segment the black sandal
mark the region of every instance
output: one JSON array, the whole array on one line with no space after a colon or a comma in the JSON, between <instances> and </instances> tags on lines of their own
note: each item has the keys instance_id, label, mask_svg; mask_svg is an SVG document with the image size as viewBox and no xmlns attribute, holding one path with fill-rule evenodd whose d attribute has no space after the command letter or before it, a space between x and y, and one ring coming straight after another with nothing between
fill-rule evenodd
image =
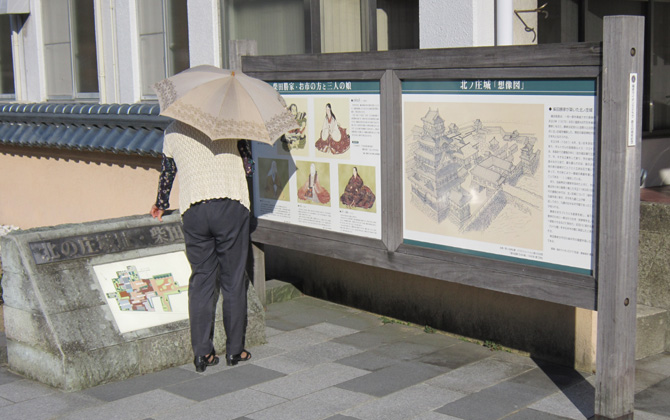
<instances>
[{"instance_id":1,"label":"black sandal","mask_svg":"<svg viewBox=\"0 0 670 420\"><path fill-rule=\"evenodd\" d=\"M197 372L201 373L204 372L207 366L216 366L219 362L219 358L215 354L214 349L210 354L203 356L196 356L194 359L194 364Z\"/></svg>"},{"instance_id":2,"label":"black sandal","mask_svg":"<svg viewBox=\"0 0 670 420\"><path fill-rule=\"evenodd\" d=\"M247 361L251 359L251 353L245 349L239 354L235 355L231 355L227 354L226 357L226 361L228 366L233 366L238 364L238 362L243 361ZM241 357L244 352L247 356Z\"/></svg>"}]
</instances>

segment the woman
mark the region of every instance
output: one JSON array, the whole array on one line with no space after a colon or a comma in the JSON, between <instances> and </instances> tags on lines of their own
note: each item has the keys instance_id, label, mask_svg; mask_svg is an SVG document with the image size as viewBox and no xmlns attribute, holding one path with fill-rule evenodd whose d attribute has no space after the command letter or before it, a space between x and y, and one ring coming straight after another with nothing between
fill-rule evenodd
<instances>
[{"instance_id":1,"label":"woman","mask_svg":"<svg viewBox=\"0 0 670 420\"><path fill-rule=\"evenodd\" d=\"M315 145L318 150L325 153L330 152L334 154L340 154L345 152L349 149L350 143L350 139L345 129L340 126L332 110L331 104L327 103L325 109L326 113L322 127L321 134Z\"/></svg>"},{"instance_id":2,"label":"woman","mask_svg":"<svg viewBox=\"0 0 670 420\"><path fill-rule=\"evenodd\" d=\"M341 203L349 207L357 207L365 209L369 209L374 205L375 199L375 195L370 188L364 185L364 180L358 175L357 167L353 167L353 174L349 180L344 192L340 198Z\"/></svg>"},{"instance_id":3,"label":"woman","mask_svg":"<svg viewBox=\"0 0 670 420\"><path fill-rule=\"evenodd\" d=\"M319 183L318 176L314 163L312 163L310 167L310 173L308 178L301 188L298 191L298 198L302 200L316 202L314 203L327 204L330 200L330 193Z\"/></svg>"},{"instance_id":4,"label":"woman","mask_svg":"<svg viewBox=\"0 0 670 420\"><path fill-rule=\"evenodd\" d=\"M281 193L282 189L280 185L278 174L277 165L276 161L272 160L271 167L267 174L265 185L265 192L267 197L277 199Z\"/></svg>"}]
</instances>

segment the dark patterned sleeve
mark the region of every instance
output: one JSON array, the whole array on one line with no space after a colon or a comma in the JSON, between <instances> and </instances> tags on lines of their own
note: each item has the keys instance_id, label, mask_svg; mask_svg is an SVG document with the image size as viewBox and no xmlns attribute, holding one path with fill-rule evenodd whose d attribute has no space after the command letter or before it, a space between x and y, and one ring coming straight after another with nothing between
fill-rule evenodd
<instances>
[{"instance_id":1,"label":"dark patterned sleeve","mask_svg":"<svg viewBox=\"0 0 670 420\"><path fill-rule=\"evenodd\" d=\"M252 177L254 170L254 162L252 158L252 155L250 143L248 140L239 140L237 144L239 153L243 160L245 172L248 177Z\"/></svg>"},{"instance_id":2,"label":"dark patterned sleeve","mask_svg":"<svg viewBox=\"0 0 670 420\"><path fill-rule=\"evenodd\" d=\"M177 171L177 168L174 159L164 156L163 155L161 173L159 179L159 185L156 202L155 204L157 208L165 210L169 208L169 197Z\"/></svg>"}]
</instances>

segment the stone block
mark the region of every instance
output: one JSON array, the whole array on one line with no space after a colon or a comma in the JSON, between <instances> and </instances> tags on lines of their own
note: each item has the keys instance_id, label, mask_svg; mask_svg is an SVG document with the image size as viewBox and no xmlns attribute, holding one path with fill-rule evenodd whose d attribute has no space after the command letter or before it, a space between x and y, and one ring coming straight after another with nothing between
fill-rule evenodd
<instances>
[{"instance_id":1,"label":"stone block","mask_svg":"<svg viewBox=\"0 0 670 420\"><path fill-rule=\"evenodd\" d=\"M662 203L644 202L640 202L640 231L650 231L660 233L666 235L670 235L670 205Z\"/></svg>"},{"instance_id":2,"label":"stone block","mask_svg":"<svg viewBox=\"0 0 670 420\"><path fill-rule=\"evenodd\" d=\"M655 354L664 352L666 347L666 337L668 329L668 310L637 304L636 339L636 359L639 360Z\"/></svg>"},{"instance_id":3,"label":"stone block","mask_svg":"<svg viewBox=\"0 0 670 420\"><path fill-rule=\"evenodd\" d=\"M639 265L638 294L638 302L650 306L667 309L670 309L670 236L659 232L641 231L640 234Z\"/></svg>"},{"instance_id":4,"label":"stone block","mask_svg":"<svg viewBox=\"0 0 670 420\"><path fill-rule=\"evenodd\" d=\"M131 318L125 323L139 321L146 311L122 311L108 303L108 299L96 275L95 266L166 254L184 250L179 214L166 215L161 225L147 215L14 232L2 238L3 283L5 300L4 311L8 364L10 369L27 377L67 391L73 391L189 363L193 360L188 319L166 322L128 331L122 333L115 317L120 311ZM251 347L265 343L265 312L251 283L248 293L248 322L246 345ZM219 301L215 324L215 346L219 353L225 353L225 337Z\"/></svg>"},{"instance_id":5,"label":"stone block","mask_svg":"<svg viewBox=\"0 0 670 420\"><path fill-rule=\"evenodd\" d=\"M266 303L269 304L287 301L293 299L302 295L302 293L295 284L278 280L268 280L266 283Z\"/></svg>"}]
</instances>

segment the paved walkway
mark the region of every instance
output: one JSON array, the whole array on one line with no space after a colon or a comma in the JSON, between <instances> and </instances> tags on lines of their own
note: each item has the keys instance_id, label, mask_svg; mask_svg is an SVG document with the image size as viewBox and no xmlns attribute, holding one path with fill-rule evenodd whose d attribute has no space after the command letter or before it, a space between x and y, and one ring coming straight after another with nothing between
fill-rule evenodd
<instances>
[{"instance_id":1,"label":"paved walkway","mask_svg":"<svg viewBox=\"0 0 670 420\"><path fill-rule=\"evenodd\" d=\"M301 420L318 419L341 420L407 420L491 420L496 419L531 420L587 419L593 415L594 376L503 351L492 351L483 346L438 333L426 333L422 328L383 321L380 316L308 297L298 297L291 300L269 305L267 313L267 345L251 348L253 360L234 367L226 367L224 363L197 374L191 364L74 393L66 393L23 378L0 366L0 419L150 419L161 420L174 419ZM637 362L636 420L670 419L670 354L662 354Z\"/></svg>"}]
</instances>

